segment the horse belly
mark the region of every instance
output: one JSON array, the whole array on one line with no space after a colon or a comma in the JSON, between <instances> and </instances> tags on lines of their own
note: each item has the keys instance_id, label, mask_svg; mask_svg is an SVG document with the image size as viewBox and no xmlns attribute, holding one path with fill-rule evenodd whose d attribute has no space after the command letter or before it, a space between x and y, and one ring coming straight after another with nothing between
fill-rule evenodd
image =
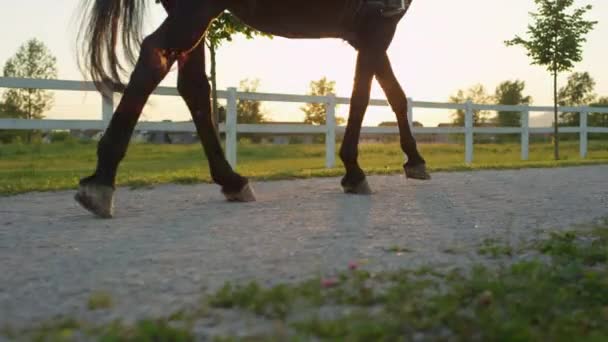
<instances>
[{"instance_id":1,"label":"horse belly","mask_svg":"<svg viewBox=\"0 0 608 342\"><path fill-rule=\"evenodd\" d=\"M239 5L228 9L246 24L260 31L278 36L290 38L345 38L349 36L350 27L356 18L357 5L361 0L249 0L243 1Z\"/></svg>"}]
</instances>

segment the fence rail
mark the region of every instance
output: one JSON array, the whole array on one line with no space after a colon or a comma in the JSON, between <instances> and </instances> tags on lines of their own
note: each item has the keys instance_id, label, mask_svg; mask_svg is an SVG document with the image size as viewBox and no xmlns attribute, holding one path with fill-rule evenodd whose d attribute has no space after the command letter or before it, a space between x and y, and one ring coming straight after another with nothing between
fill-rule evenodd
<instances>
[{"instance_id":1,"label":"fence rail","mask_svg":"<svg viewBox=\"0 0 608 342\"><path fill-rule=\"evenodd\" d=\"M226 135L226 156L231 165L237 166L237 137L239 133L262 134L324 134L326 138L326 168L335 167L335 151L336 133L344 133L344 127L336 125L335 114L336 105L350 104L350 99L332 96L312 96L285 94L255 93L238 92L235 87L222 91L218 91L218 97L227 100L226 124L220 124L220 131ZM553 127L529 127L530 112L549 112L554 110L552 106L534 106L520 105L516 106L475 104L470 102L462 104L415 101L408 99L410 104L408 113L409 123L413 122L415 108L463 110L465 115L465 123L463 127L412 127L414 134L465 134L465 163L469 164L473 162L474 134L521 134L521 159L527 161L529 153L529 138L531 134L549 134L553 132ZM280 124L237 124L237 100L307 103L321 103L326 105L327 122L324 126ZM15 130L57 130L62 129L85 130L104 130L112 116L115 107L113 99L102 98L101 120L49 120L0 119L0 129ZM94 83L81 81L8 78L0 77L0 88L28 88L63 91L96 91ZM608 133L608 127L588 127L588 113L608 113L608 108L585 107L559 107L558 111L580 113L580 127L559 127L560 133L578 133L580 137L580 157L587 158L588 133ZM521 127L474 127L473 122L474 112L480 110L521 112ZM193 123L153 122L139 122L135 130L178 132L196 132ZM397 127L362 127L362 134L399 134ZM180 96L175 87L158 87L153 94L163 96ZM370 106L389 106L387 100L371 99Z\"/></svg>"}]
</instances>

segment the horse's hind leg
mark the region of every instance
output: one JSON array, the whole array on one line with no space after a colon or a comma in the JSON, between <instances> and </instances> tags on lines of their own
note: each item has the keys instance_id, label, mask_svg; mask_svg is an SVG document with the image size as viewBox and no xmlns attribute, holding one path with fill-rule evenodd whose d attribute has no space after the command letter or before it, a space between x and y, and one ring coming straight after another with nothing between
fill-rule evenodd
<instances>
[{"instance_id":1,"label":"horse's hind leg","mask_svg":"<svg viewBox=\"0 0 608 342\"><path fill-rule=\"evenodd\" d=\"M222 187L222 191L228 200L246 202L256 200L246 178L242 177L234 171L225 158L211 114L210 95L210 88L208 79L205 72L205 48L202 44L190 53L179 58L178 91L185 101L190 111L200 139L203 145L209 163L212 179Z\"/></svg>"},{"instance_id":2,"label":"horse's hind leg","mask_svg":"<svg viewBox=\"0 0 608 342\"><path fill-rule=\"evenodd\" d=\"M113 217L113 195L118 165L125 155L134 128L145 104L150 94L167 74L174 60L166 51L158 48L166 37L167 26L163 25L154 33L145 39L142 45L139 58L123 96L106 130L97 147L97 166L94 174L81 180L79 190L75 198L82 206L96 215L105 218Z\"/></svg>"},{"instance_id":3,"label":"horse's hind leg","mask_svg":"<svg viewBox=\"0 0 608 342\"><path fill-rule=\"evenodd\" d=\"M192 50L199 42L210 21L222 11L221 1L217 0L211 1L183 0L178 2L175 8L159 29L145 39L142 45L139 58L123 96L116 110L110 123L98 145L97 153L98 157L96 172L91 176L81 180L79 190L75 197L82 206L96 215L105 218L112 217L113 213L112 203L117 169L126 152L133 130L144 106L152 92L167 74L177 57Z\"/></svg>"},{"instance_id":4,"label":"horse's hind leg","mask_svg":"<svg viewBox=\"0 0 608 342\"><path fill-rule=\"evenodd\" d=\"M426 164L419 152L409 124L407 114L409 105L406 96L394 74L388 56L384 53L376 71L376 77L384 91L391 106L397 117L400 134L400 141L402 149L407 156L408 160L403 166L407 177L415 179L430 179L430 176L426 170Z\"/></svg>"}]
</instances>

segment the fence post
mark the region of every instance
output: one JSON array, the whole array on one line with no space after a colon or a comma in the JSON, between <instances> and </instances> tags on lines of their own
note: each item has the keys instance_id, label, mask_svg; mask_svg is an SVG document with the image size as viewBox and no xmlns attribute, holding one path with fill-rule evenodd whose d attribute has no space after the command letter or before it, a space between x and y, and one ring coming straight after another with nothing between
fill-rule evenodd
<instances>
[{"instance_id":1,"label":"fence post","mask_svg":"<svg viewBox=\"0 0 608 342\"><path fill-rule=\"evenodd\" d=\"M407 114L408 124L410 129L412 133L412 135L414 135L413 112L413 104L414 102L412 98L408 97L407 100ZM408 159L407 154L403 153L405 163L406 162L407 164Z\"/></svg>"},{"instance_id":2,"label":"fence post","mask_svg":"<svg viewBox=\"0 0 608 342\"><path fill-rule=\"evenodd\" d=\"M470 100L465 103L465 164L471 164L473 160L473 118L473 114L472 103Z\"/></svg>"},{"instance_id":3,"label":"fence post","mask_svg":"<svg viewBox=\"0 0 608 342\"><path fill-rule=\"evenodd\" d=\"M411 129L413 129L414 125L413 124L413 103L414 103L413 99L408 97L407 100L408 105L407 108L407 118Z\"/></svg>"},{"instance_id":4,"label":"fence post","mask_svg":"<svg viewBox=\"0 0 608 342\"><path fill-rule=\"evenodd\" d=\"M335 115L336 103L336 99L334 94L329 94L327 97L327 103L325 103L326 111L326 135L325 139L326 149L326 168L331 168L335 167L335 159L336 137L336 122Z\"/></svg>"},{"instance_id":5,"label":"fence post","mask_svg":"<svg viewBox=\"0 0 608 342\"><path fill-rule=\"evenodd\" d=\"M106 125L109 123L112 118L114 110L114 93L110 93L107 97L102 95L102 119Z\"/></svg>"},{"instance_id":6,"label":"fence post","mask_svg":"<svg viewBox=\"0 0 608 342\"><path fill-rule=\"evenodd\" d=\"M521 113L521 159L526 162L529 158L529 138L530 134L529 127L529 105L525 105L525 109Z\"/></svg>"},{"instance_id":7,"label":"fence post","mask_svg":"<svg viewBox=\"0 0 608 342\"><path fill-rule=\"evenodd\" d=\"M587 157L588 149L588 119L589 107L582 107L580 113L580 156L583 160Z\"/></svg>"},{"instance_id":8,"label":"fence post","mask_svg":"<svg viewBox=\"0 0 608 342\"><path fill-rule=\"evenodd\" d=\"M225 144L225 150L226 158L229 164L235 169L237 165L237 95L237 91L235 87L231 87L227 89L227 108L226 113L225 136L226 141Z\"/></svg>"}]
</instances>

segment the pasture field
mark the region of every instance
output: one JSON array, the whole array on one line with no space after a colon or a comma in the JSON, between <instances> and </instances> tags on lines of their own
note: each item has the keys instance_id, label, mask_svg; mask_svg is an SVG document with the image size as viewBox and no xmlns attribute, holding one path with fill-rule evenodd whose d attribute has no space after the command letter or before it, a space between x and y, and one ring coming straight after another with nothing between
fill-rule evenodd
<instances>
[{"instance_id":1,"label":"pasture field","mask_svg":"<svg viewBox=\"0 0 608 342\"><path fill-rule=\"evenodd\" d=\"M68 141L60 143L44 144L16 144L0 145L0 194L7 195L33 191L47 191L75 188L79 179L92 173L96 159L96 143ZM464 146L455 144L421 144L420 149L431 171L454 171L476 169L510 169L514 168L571 166L608 163L608 141L590 141L588 159L579 159L579 142L562 142L561 147L562 160L555 162L552 158L552 146L548 143L530 144L530 161L520 161L520 144L475 144L474 163L470 166L464 165ZM132 144L119 170L118 185L136 187L167 183L197 183L210 181L208 166L200 145L170 145ZM311 145L272 145L241 143L238 148L238 171L254 180L263 180L339 176L344 173L338 157L336 169L325 169L325 146L321 144ZM360 164L370 174L402 173L403 156L397 143L382 144L361 144L360 149Z\"/></svg>"}]
</instances>

